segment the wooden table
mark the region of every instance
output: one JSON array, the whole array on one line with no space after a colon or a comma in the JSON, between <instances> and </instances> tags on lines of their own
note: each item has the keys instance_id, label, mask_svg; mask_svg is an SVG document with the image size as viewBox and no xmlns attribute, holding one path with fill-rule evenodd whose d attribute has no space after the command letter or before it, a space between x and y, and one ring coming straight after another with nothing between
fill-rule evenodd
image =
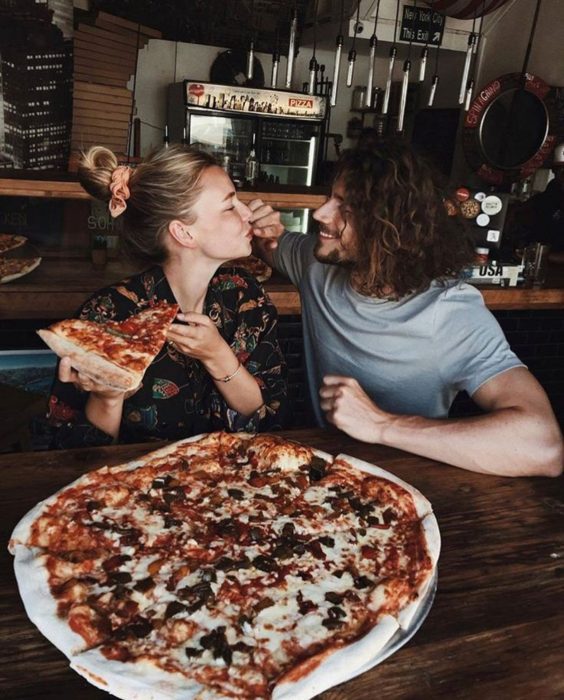
<instances>
[{"instance_id":1,"label":"wooden table","mask_svg":"<svg viewBox=\"0 0 564 700\"><path fill-rule=\"evenodd\" d=\"M525 699L544 700L564 697L564 478L502 478L478 475L392 449L362 444L335 432L310 429L283 433L332 453L344 452L378 464L418 487L432 502L442 534L437 596L428 617L411 641L379 666L349 682L322 694L323 700L389 700L428 698ZM10 555L3 549L0 570L0 613L2 622L3 648L0 655L0 684L2 699L19 698L102 700L110 696L92 686L68 668L67 660L40 634L26 616L15 583ZM43 453L28 453L0 456L3 542L7 541L15 523L36 503L89 469L126 460L147 452L147 444Z\"/></svg>"}]
</instances>

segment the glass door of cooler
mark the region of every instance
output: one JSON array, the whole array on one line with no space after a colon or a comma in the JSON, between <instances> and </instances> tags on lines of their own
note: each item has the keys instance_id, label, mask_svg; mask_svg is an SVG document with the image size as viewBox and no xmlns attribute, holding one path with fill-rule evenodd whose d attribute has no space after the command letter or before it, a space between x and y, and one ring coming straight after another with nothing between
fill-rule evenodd
<instances>
[{"instance_id":1,"label":"glass door of cooler","mask_svg":"<svg viewBox=\"0 0 564 700\"><path fill-rule=\"evenodd\" d=\"M258 160L260 165L259 181L275 184L311 185L314 178L318 144L318 125L309 123L293 121L261 120L259 135Z\"/></svg>"},{"instance_id":2,"label":"glass door of cooler","mask_svg":"<svg viewBox=\"0 0 564 700\"><path fill-rule=\"evenodd\" d=\"M306 208L293 208L295 209L279 208L281 221L286 230L305 234L311 232L314 222L311 216L313 210Z\"/></svg>"},{"instance_id":3,"label":"glass door of cooler","mask_svg":"<svg viewBox=\"0 0 564 700\"><path fill-rule=\"evenodd\" d=\"M245 161L254 143L254 121L249 119L205 114L198 114L191 112L189 116L189 142L214 155L230 174L235 184L239 186L244 183L245 169Z\"/></svg>"}]
</instances>

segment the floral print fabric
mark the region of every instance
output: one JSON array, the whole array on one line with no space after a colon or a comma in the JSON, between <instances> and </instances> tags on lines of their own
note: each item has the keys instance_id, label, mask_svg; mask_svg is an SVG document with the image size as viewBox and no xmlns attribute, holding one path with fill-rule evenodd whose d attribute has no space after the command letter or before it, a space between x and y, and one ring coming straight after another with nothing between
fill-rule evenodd
<instances>
[{"instance_id":1,"label":"floral print fabric","mask_svg":"<svg viewBox=\"0 0 564 700\"><path fill-rule=\"evenodd\" d=\"M264 403L253 416L244 416L229 408L201 363L181 353L170 343L166 343L145 373L141 387L125 401L119 438L119 442L142 442L154 439L175 440L212 430L247 431L272 430L282 427L287 407L286 366L278 344L276 310L257 281L244 270L236 268L220 268L210 282L204 305L204 313L211 318L240 361L254 377L261 390ZM162 268L155 267L101 291L85 302L79 313L79 318L99 322L124 319L159 301L176 302ZM54 447L65 448L80 446L110 444L113 438L87 421L84 410L88 394L56 379L50 396L48 420L54 428Z\"/></svg>"}]
</instances>

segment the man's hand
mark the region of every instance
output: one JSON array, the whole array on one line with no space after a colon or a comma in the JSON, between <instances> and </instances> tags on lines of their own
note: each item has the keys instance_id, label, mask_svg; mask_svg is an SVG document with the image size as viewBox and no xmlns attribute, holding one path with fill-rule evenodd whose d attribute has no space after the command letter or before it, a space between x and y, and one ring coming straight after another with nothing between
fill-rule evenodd
<instances>
[{"instance_id":1,"label":"man's hand","mask_svg":"<svg viewBox=\"0 0 564 700\"><path fill-rule=\"evenodd\" d=\"M321 398L320 407L325 412L327 421L354 438L369 443L380 443L383 430L390 420L390 415L381 410L369 397L361 387L357 380L353 378L333 375L326 375L319 392Z\"/></svg>"},{"instance_id":2,"label":"man's hand","mask_svg":"<svg viewBox=\"0 0 564 700\"><path fill-rule=\"evenodd\" d=\"M277 246L277 239L281 236L284 231L284 227L281 222L280 213L264 202L260 199L251 200L248 205L252 213L252 215L249 221L254 236L253 243L253 252L264 260L267 264L272 265L272 252Z\"/></svg>"}]
</instances>

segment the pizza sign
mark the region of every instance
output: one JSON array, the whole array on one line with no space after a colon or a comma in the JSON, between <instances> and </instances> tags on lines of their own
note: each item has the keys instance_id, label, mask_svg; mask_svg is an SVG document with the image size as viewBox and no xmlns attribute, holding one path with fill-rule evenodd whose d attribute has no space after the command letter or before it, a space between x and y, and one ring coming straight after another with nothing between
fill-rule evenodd
<instances>
[{"instance_id":1,"label":"pizza sign","mask_svg":"<svg viewBox=\"0 0 564 700\"><path fill-rule=\"evenodd\" d=\"M304 98L289 98L289 107L298 107L313 108L314 104L312 99Z\"/></svg>"}]
</instances>

